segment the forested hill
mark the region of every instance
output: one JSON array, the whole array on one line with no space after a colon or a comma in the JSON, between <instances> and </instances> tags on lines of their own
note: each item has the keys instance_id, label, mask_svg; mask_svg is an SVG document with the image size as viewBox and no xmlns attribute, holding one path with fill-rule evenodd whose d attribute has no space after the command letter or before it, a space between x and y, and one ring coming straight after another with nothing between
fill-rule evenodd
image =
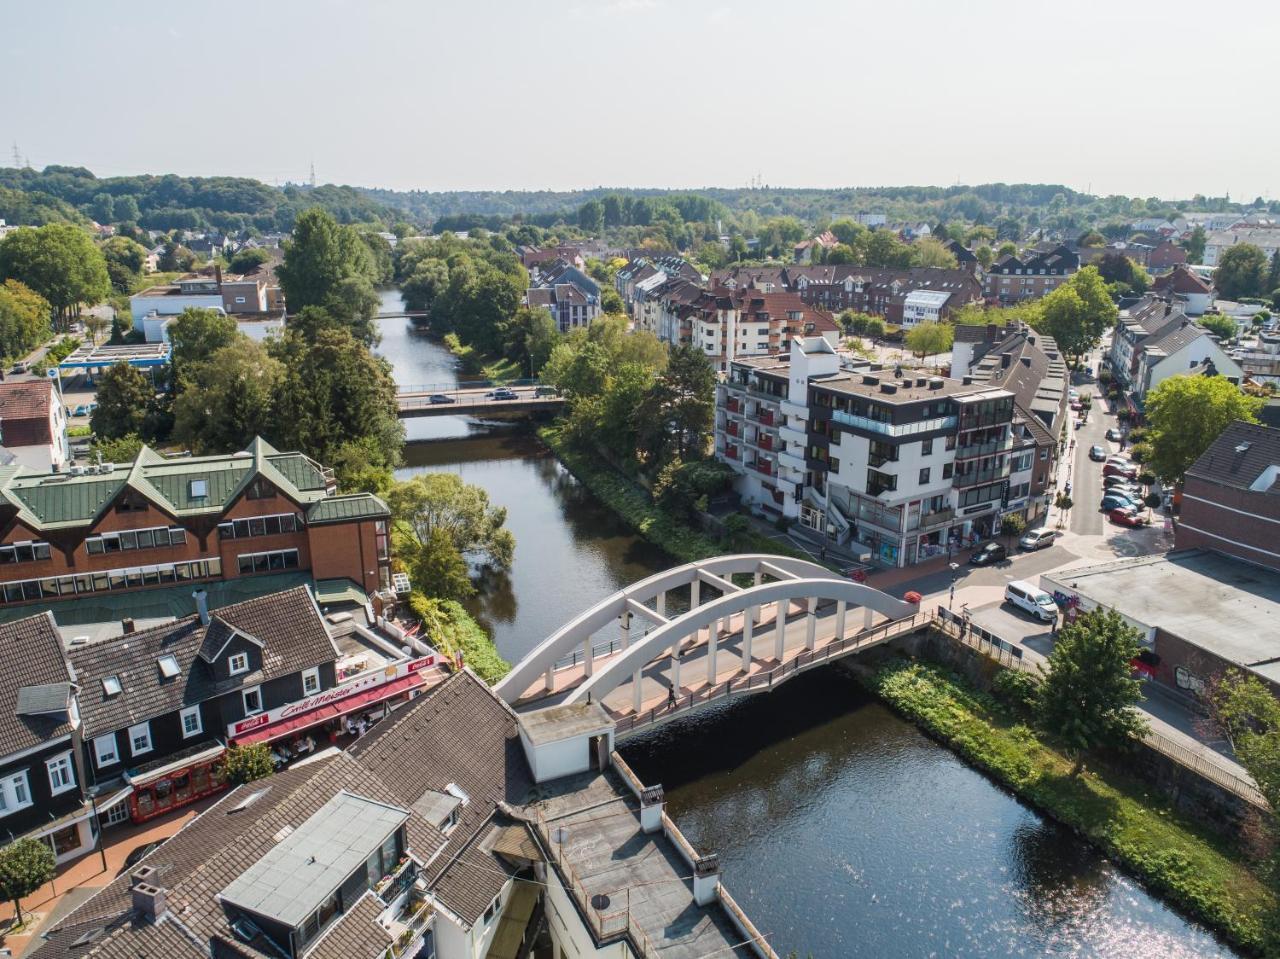
<instances>
[{"instance_id":1,"label":"forested hill","mask_svg":"<svg viewBox=\"0 0 1280 959\"><path fill-rule=\"evenodd\" d=\"M10 224L41 225L52 222L105 223L133 222L146 229L290 231L299 212L316 204L330 211L340 222L376 224L384 228L405 216L378 203L367 193L352 187L325 185L313 188L291 185L280 189L248 178L151 175L99 178L83 167L49 166L41 170L0 168L0 217Z\"/></svg>"}]
</instances>

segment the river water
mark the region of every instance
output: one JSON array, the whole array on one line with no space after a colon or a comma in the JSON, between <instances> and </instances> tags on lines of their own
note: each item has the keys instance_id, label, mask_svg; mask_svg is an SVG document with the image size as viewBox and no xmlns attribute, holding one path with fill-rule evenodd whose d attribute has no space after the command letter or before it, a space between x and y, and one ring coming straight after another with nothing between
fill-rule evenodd
<instances>
[{"instance_id":1,"label":"river water","mask_svg":"<svg viewBox=\"0 0 1280 959\"><path fill-rule=\"evenodd\" d=\"M644 781L664 783L670 813L697 847L720 854L729 888L779 952L819 958L1065 956L1113 959L1183 959L1235 955L1202 929L1168 909L1074 836L1028 809L866 695L844 673L831 669L794 680L780 690L675 724L625 747L624 752ZM487 490L492 501L505 508L517 545L512 571L486 584L471 607L507 659L518 658L574 614L628 583L672 564L662 553L634 536L571 478L526 428L459 417L409 419L402 478L424 471L452 471ZM382 320L380 347L400 384L456 383L452 356L401 319ZM387 293L383 310L399 309L398 295Z\"/></svg>"}]
</instances>

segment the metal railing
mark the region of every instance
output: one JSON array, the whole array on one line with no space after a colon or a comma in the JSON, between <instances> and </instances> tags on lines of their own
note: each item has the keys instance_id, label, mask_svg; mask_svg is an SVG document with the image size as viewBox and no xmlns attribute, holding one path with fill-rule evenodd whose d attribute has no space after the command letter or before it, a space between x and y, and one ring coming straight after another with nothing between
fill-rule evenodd
<instances>
[{"instance_id":1,"label":"metal railing","mask_svg":"<svg viewBox=\"0 0 1280 959\"><path fill-rule=\"evenodd\" d=\"M470 390L503 386L508 387L534 387L545 384L538 378L515 378L495 380L487 379L470 380L461 382L409 385L397 385L397 394L429 393L450 393L462 390Z\"/></svg>"},{"instance_id":2,"label":"metal railing","mask_svg":"<svg viewBox=\"0 0 1280 959\"><path fill-rule=\"evenodd\" d=\"M953 488L964 488L993 482L1010 477L1010 467L1007 462L1004 466L991 469L978 470L962 473L957 471L953 475Z\"/></svg>"}]
</instances>

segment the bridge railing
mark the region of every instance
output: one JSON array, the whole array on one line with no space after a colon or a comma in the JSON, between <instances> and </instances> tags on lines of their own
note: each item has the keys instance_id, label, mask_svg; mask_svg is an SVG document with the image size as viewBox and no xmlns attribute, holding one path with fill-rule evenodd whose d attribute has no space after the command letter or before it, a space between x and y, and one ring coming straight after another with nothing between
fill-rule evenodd
<instances>
[{"instance_id":1,"label":"bridge railing","mask_svg":"<svg viewBox=\"0 0 1280 959\"><path fill-rule=\"evenodd\" d=\"M446 383L397 385L397 394L414 393L436 393L449 394L469 390L493 388L498 386L513 387L534 387L546 384L538 378L512 378L508 379L483 379Z\"/></svg>"},{"instance_id":2,"label":"bridge railing","mask_svg":"<svg viewBox=\"0 0 1280 959\"><path fill-rule=\"evenodd\" d=\"M931 622L934 617L924 613L918 613L906 618L890 621L811 650L805 649L793 658L765 672L752 675L732 677L725 681L666 701L645 711L620 718L615 726L616 734L624 734L638 728L666 720L675 714L704 703L734 695L740 695L769 688L814 665L851 651L914 631Z\"/></svg>"}]
</instances>

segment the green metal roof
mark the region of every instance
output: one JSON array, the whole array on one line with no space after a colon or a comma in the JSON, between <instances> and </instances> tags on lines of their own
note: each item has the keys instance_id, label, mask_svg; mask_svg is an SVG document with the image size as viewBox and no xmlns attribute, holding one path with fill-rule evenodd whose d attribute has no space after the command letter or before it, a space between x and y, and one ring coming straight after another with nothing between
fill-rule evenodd
<instances>
[{"instance_id":1,"label":"green metal roof","mask_svg":"<svg viewBox=\"0 0 1280 959\"><path fill-rule=\"evenodd\" d=\"M347 578L333 579L319 580L315 581L314 592L316 602L321 605L332 605L342 603L350 603L362 605L369 600L364 590L353 581Z\"/></svg>"},{"instance_id":2,"label":"green metal roof","mask_svg":"<svg viewBox=\"0 0 1280 959\"><path fill-rule=\"evenodd\" d=\"M310 509L307 515L307 523L310 525L370 518L389 517L390 511L386 504L376 496L366 493L329 497L316 502Z\"/></svg>"},{"instance_id":3,"label":"green metal roof","mask_svg":"<svg viewBox=\"0 0 1280 959\"><path fill-rule=\"evenodd\" d=\"M36 529L53 529L91 525L126 485L164 511L176 516L223 512L253 479L260 476L302 506L328 500L327 487L331 474L300 453L279 453L259 437L245 451L228 455L168 458L144 446L131 464L116 464L107 471L82 474L36 472L22 467L0 469L0 498L18 509L21 521ZM350 519L379 513L367 507L351 507ZM328 522L345 517L327 509Z\"/></svg>"}]
</instances>

